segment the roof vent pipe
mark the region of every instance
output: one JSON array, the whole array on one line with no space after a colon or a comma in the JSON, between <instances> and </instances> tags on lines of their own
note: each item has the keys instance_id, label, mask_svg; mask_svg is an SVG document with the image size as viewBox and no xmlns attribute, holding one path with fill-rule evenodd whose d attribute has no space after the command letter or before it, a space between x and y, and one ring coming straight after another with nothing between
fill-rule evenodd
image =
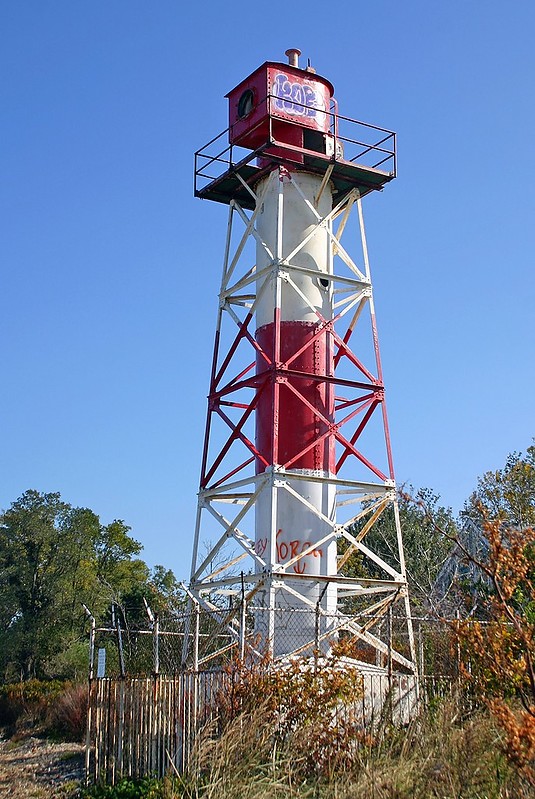
<instances>
[{"instance_id":1,"label":"roof vent pipe","mask_svg":"<svg viewBox=\"0 0 535 799\"><path fill-rule=\"evenodd\" d=\"M299 56L301 55L301 51L296 48L290 48L284 53L288 58L288 62L290 66L294 67L299 68Z\"/></svg>"}]
</instances>

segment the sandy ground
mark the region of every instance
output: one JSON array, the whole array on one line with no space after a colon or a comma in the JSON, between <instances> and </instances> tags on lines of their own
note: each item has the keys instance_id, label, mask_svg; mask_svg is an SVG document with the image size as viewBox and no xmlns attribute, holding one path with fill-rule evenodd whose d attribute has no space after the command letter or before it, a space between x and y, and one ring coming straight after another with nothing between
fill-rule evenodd
<instances>
[{"instance_id":1,"label":"sandy ground","mask_svg":"<svg viewBox=\"0 0 535 799\"><path fill-rule=\"evenodd\" d=\"M0 739L0 799L71 799L76 793L83 775L84 763L83 746L75 743L54 743L47 740L32 736L16 740Z\"/></svg>"}]
</instances>

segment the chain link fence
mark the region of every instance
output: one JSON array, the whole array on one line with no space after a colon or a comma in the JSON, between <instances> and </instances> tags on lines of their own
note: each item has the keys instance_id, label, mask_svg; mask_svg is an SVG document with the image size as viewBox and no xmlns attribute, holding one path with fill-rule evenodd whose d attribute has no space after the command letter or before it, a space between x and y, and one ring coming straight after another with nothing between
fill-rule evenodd
<instances>
[{"instance_id":1,"label":"chain link fence","mask_svg":"<svg viewBox=\"0 0 535 799\"><path fill-rule=\"evenodd\" d=\"M232 607L207 610L192 602L177 613L148 617L144 628L126 625L118 612L112 615L112 623L100 627L91 616L89 678L160 675L174 675L186 670L215 670L223 668L234 659L262 659L267 657L267 640L272 643L272 656L276 660L291 656L311 657L334 650L339 653L375 667L378 671L407 673L402 660L412 661L407 618L392 609L379 620L363 615L355 618L312 609L279 607L269 611L259 606L238 604ZM418 617L410 619L414 635L414 652L419 674L455 678L459 675L460 656L453 632L457 620Z\"/></svg>"}]
</instances>

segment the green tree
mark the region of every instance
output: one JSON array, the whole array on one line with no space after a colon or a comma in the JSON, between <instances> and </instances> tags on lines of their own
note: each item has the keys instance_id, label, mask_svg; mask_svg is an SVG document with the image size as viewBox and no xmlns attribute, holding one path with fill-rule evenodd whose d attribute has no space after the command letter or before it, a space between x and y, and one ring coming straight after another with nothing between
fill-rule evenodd
<instances>
[{"instance_id":1,"label":"green tree","mask_svg":"<svg viewBox=\"0 0 535 799\"><path fill-rule=\"evenodd\" d=\"M65 593L65 584L70 564L62 557L61 542L68 526L68 506L61 501L59 494L40 494L34 491L28 491L3 514L1 524L0 570L6 603L9 608L9 616L4 620L2 656L12 659L25 678L36 674L38 660L47 657L54 645L57 627L49 631L45 622L50 618L55 618L57 607Z\"/></svg>"},{"instance_id":2,"label":"green tree","mask_svg":"<svg viewBox=\"0 0 535 799\"><path fill-rule=\"evenodd\" d=\"M507 526L522 529L535 526L535 445L527 448L526 455L516 452L509 454L503 469L486 472L478 481L477 487L467 502L463 512L480 525L489 520L498 520Z\"/></svg>"},{"instance_id":3,"label":"green tree","mask_svg":"<svg viewBox=\"0 0 535 799\"><path fill-rule=\"evenodd\" d=\"M85 671L87 660L87 628L82 603L86 604L98 619L105 616L111 603L115 603L127 613L126 607L134 596L137 607L134 616L140 618L143 596L160 595L166 570L157 571L157 584L153 582L149 568L138 556L143 547L129 535L129 527L120 519L103 526L96 514L88 508L75 508L62 500L59 493L41 493L29 489L0 516L0 672L5 678L24 677L70 676L82 664ZM168 585L174 579L167 575Z\"/></svg>"},{"instance_id":4,"label":"green tree","mask_svg":"<svg viewBox=\"0 0 535 799\"><path fill-rule=\"evenodd\" d=\"M526 454L514 452L507 457L504 467L495 471L488 471L479 478L476 489L466 503L461 516L473 523L480 531L485 544L484 551L474 551L461 537L462 553L457 553L473 566L479 561L486 561L491 555L489 549L491 544L487 534L488 524L498 525L504 542L514 539L516 535L535 528L535 445L527 448ZM535 620L535 602L525 584L519 582L511 599L531 620ZM478 585L473 580L472 591L475 596L480 612L484 613L486 594L496 590L484 569L477 566L476 573L486 578L487 591L484 584ZM531 559L531 574L535 573L535 549L532 544L526 548L526 558Z\"/></svg>"}]
</instances>

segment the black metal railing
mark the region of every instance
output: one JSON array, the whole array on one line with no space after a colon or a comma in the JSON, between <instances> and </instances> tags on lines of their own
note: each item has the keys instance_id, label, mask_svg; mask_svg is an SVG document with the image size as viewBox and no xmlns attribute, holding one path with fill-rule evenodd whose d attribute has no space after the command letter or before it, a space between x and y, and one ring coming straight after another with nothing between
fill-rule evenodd
<instances>
[{"instance_id":1,"label":"black metal railing","mask_svg":"<svg viewBox=\"0 0 535 799\"><path fill-rule=\"evenodd\" d=\"M265 106L266 112L255 126L247 131L249 140L254 132L261 133L261 129L267 125L264 140L253 149L232 142L232 127L226 128L195 153L195 194L200 195L205 188L225 175L248 165L260 169L255 159L271 157L279 161L297 161L299 156L314 160L316 165L324 161L326 166L332 162L362 170L379 171L390 179L395 177L397 167L396 144L396 133L388 129L338 114L334 104L329 111L321 111L327 119L321 131L332 152L323 152L289 143L278 139L273 124L282 122L306 129L299 121L299 116L293 121L272 106L274 102L281 99L269 93L257 106ZM292 101L295 106L303 105Z\"/></svg>"}]
</instances>

